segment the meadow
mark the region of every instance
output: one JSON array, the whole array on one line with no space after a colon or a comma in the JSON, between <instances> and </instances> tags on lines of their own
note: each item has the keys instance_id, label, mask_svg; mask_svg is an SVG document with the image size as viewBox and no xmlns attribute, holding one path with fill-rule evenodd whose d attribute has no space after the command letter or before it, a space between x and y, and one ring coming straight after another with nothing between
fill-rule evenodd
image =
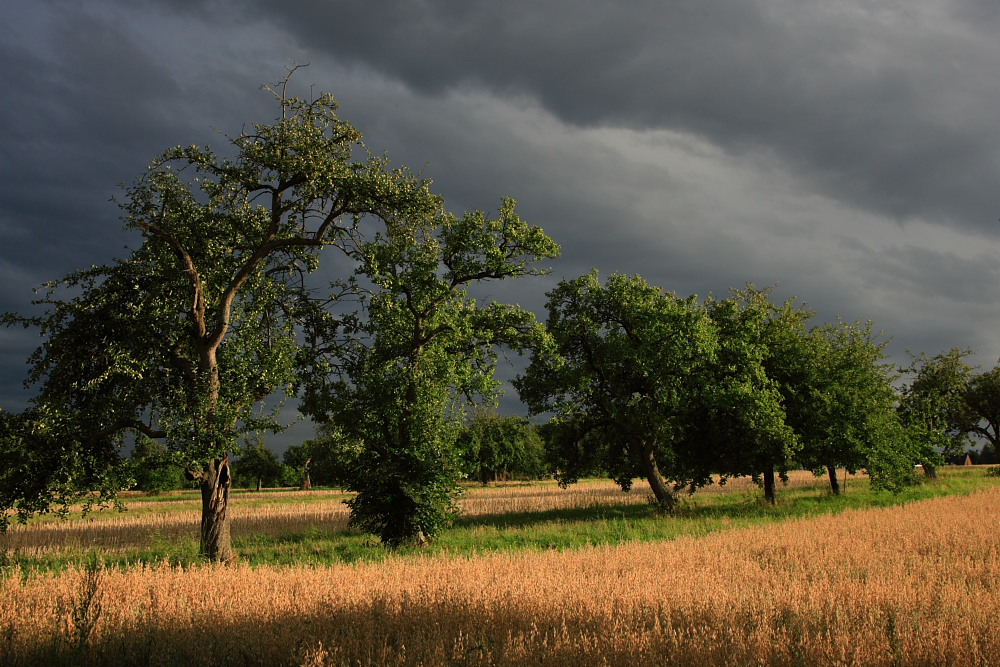
<instances>
[{"instance_id":1,"label":"meadow","mask_svg":"<svg viewBox=\"0 0 1000 667\"><path fill-rule=\"evenodd\" d=\"M0 664L273 665L615 665L642 662L709 665L885 665L1000 664L999 600L1000 542L993 525L1000 505L1000 486L979 467L946 469L940 479L897 496L871 493L865 480L852 476L845 496L833 497L808 473L795 473L772 508L746 480L697 492L672 516L659 516L640 488L626 495L607 482L594 480L563 490L549 482L468 489L462 519L429 549L392 553L347 529L343 495L335 491L239 493L235 496L233 533L242 559L230 567L201 564L196 556L197 499L189 493L130 499L126 514L103 513L68 522L38 521L1 537Z\"/></svg>"}]
</instances>

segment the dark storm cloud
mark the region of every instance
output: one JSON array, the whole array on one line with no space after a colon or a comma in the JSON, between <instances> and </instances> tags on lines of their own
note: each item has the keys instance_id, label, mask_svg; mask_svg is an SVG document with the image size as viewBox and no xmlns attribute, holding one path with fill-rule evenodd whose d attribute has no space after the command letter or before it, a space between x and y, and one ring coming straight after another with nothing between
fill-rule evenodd
<instances>
[{"instance_id":1,"label":"dark storm cloud","mask_svg":"<svg viewBox=\"0 0 1000 667\"><path fill-rule=\"evenodd\" d=\"M821 320L871 318L897 338L891 352L905 362L904 348L934 353L958 344L984 351L983 364L1000 354L994 303L1000 302L1000 279L994 266L1000 210L1000 78L1000 5L993 0L842 1L784 0L635 2L533 1L265 2L225 0L38 0L16 4L0 37L1 132L0 153L0 310L25 310L34 285L124 253L118 210L107 200L162 150L175 144L224 144L216 129L235 134L246 123L273 119L273 106L257 85L282 77L285 62L313 63L293 79L293 95L330 90L341 103L343 116L363 130L369 147L430 176L451 210L496 209L503 194L515 196L523 218L546 229L565 249L550 277L490 286L481 295L543 311L544 295L560 279L590 271L636 273L678 294L720 295L748 281L776 285L776 298L797 296L815 306ZM39 341L32 332L0 330L0 407L17 406L25 358Z\"/></svg>"},{"instance_id":2,"label":"dark storm cloud","mask_svg":"<svg viewBox=\"0 0 1000 667\"><path fill-rule=\"evenodd\" d=\"M994 234L999 197L984 194L1000 179L1000 157L994 144L982 138L998 134L1000 93L994 74L1000 54L994 38L1000 19L988 3L946 3L941 11L924 10L926 3L731 2L706 0L628 3L543 1L505 3L439 1L317 4L301 0L257 4L255 11L282 25L310 47L400 78L416 90L436 94L459 85L530 94L563 120L578 124L677 129L697 133L732 151L765 146L828 193L903 220L917 215Z\"/></svg>"}]
</instances>

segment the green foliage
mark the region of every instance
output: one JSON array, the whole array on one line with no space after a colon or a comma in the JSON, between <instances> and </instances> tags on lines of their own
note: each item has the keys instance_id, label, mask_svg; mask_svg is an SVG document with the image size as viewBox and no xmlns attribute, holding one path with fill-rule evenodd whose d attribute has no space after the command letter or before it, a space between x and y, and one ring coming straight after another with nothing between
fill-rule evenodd
<instances>
[{"instance_id":1,"label":"green foliage","mask_svg":"<svg viewBox=\"0 0 1000 667\"><path fill-rule=\"evenodd\" d=\"M335 486L341 488L348 488L356 473L358 461L364 455L365 451L362 441L348 436L333 423L327 423L320 426L317 431L317 437L304 443L303 448L307 449L310 457L310 464L309 468L313 483L325 486Z\"/></svg>"},{"instance_id":2,"label":"green foliage","mask_svg":"<svg viewBox=\"0 0 1000 667\"><path fill-rule=\"evenodd\" d=\"M120 203L126 230L141 237L141 246L108 265L82 270L47 285L38 317L3 314L1 323L37 327L44 342L32 356L29 380L38 387L28 426L4 446L14 458L15 472L4 475L0 503L0 529L6 526L13 508L21 518L67 504L86 491L110 499L127 481L119 450L136 433L161 440L212 497L202 521L204 549L211 558L229 558L228 531L219 529L228 495L227 458L242 433L280 430L277 401L264 410L264 398L294 395L299 379L297 372L314 351L297 336L350 317L335 318L313 301L306 276L316 268L322 249L332 246L355 258L368 227L405 232L403 221L423 218L440 208L440 199L406 169L389 169L385 158L369 156L356 129L338 117L336 101L327 93L308 100L285 96L288 79L272 92L280 113L271 124L255 124L227 140L230 156L196 145L165 150L127 190Z\"/></svg>"},{"instance_id":3,"label":"green foliage","mask_svg":"<svg viewBox=\"0 0 1000 667\"><path fill-rule=\"evenodd\" d=\"M717 342L711 322L692 296L684 300L649 285L639 277L612 275L602 287L595 271L574 280L562 281L549 294L547 327L555 345L535 351L528 369L514 384L533 413L555 412L548 435L561 483L570 483L596 465L608 471L626 489L639 474L649 480L659 501L671 494L663 485L661 475L680 484L702 484L702 478L675 455L674 447L691 421L695 393L701 389L695 379L717 352Z\"/></svg>"},{"instance_id":4,"label":"green foliage","mask_svg":"<svg viewBox=\"0 0 1000 667\"><path fill-rule=\"evenodd\" d=\"M543 340L543 331L529 311L495 302L482 306L465 291L468 284L541 273L533 264L558 253L558 248L539 228L527 226L516 214L513 200L505 199L495 219L478 212L457 218L443 212L413 218L409 227L380 236L360 247L357 289L364 314L353 326L359 340L339 346L340 362L326 366L331 375L313 372L302 407L318 421L329 423L349 442L358 443L364 453L351 464L346 486L358 494L350 501L352 525L377 535L389 546L423 542L451 521L461 472L454 443L464 416L464 404L475 399L494 401L500 383L493 376L499 345L518 350Z\"/></svg>"},{"instance_id":5,"label":"green foliage","mask_svg":"<svg viewBox=\"0 0 1000 667\"><path fill-rule=\"evenodd\" d=\"M232 468L233 484L237 486L249 487L254 484L258 490L264 487L272 487L281 481L283 474L283 469L281 463L273 451L266 447L261 438L250 438L250 444L244 448L242 455L234 461Z\"/></svg>"},{"instance_id":6,"label":"green foliage","mask_svg":"<svg viewBox=\"0 0 1000 667\"><path fill-rule=\"evenodd\" d=\"M543 432L559 481L570 484L581 475L603 469L627 489L636 475L648 479L658 502L669 506L675 501L663 481L692 490L711 482L712 476L751 476L763 483L772 503L774 474L783 475L797 460L811 468L826 466L868 470L876 487L898 490L911 481L913 461L918 459L911 433L904 429L893 406L896 398L882 352L884 345L873 332L870 324L806 326L813 313L790 300L778 306L770 301L771 289L759 290L750 284L723 300L680 299L633 277L614 275L602 286L595 273L562 283L548 295L548 327L556 346L538 351L516 385L534 413L553 411L555 416Z\"/></svg>"},{"instance_id":7,"label":"green foliage","mask_svg":"<svg viewBox=\"0 0 1000 667\"><path fill-rule=\"evenodd\" d=\"M536 429L525 418L510 416L500 416L492 412L478 411L473 417L470 423L463 428L456 443L461 455L463 472L468 476L486 484L512 475L536 480L545 474L544 451L541 439Z\"/></svg>"},{"instance_id":8,"label":"green foliage","mask_svg":"<svg viewBox=\"0 0 1000 667\"><path fill-rule=\"evenodd\" d=\"M973 374L966 386L964 397L965 402L970 412L970 431L989 440L995 453L1000 447L1000 365L996 365L992 370Z\"/></svg>"},{"instance_id":9,"label":"green foliage","mask_svg":"<svg viewBox=\"0 0 1000 667\"><path fill-rule=\"evenodd\" d=\"M775 307L769 300L771 289L758 290L751 284L743 290L732 290L732 297L724 300L706 299L704 309L714 328L718 352L695 382L700 383L700 393L695 396L694 427L688 430L681 456L696 462L702 476L714 471L724 476L751 476L765 484L777 472L782 474L789 469L791 460L801 447L798 436L789 424L781 388L782 376L793 362L784 358L780 349L788 340L793 339L809 314L787 302L783 307Z\"/></svg>"},{"instance_id":10,"label":"green foliage","mask_svg":"<svg viewBox=\"0 0 1000 667\"><path fill-rule=\"evenodd\" d=\"M129 459L130 465L130 471L135 481L133 488L137 490L153 494L180 489L183 485L184 481L182 468L173 460L172 452L162 443L149 438L142 437L137 439Z\"/></svg>"},{"instance_id":11,"label":"green foliage","mask_svg":"<svg viewBox=\"0 0 1000 667\"><path fill-rule=\"evenodd\" d=\"M1000 465L996 465L998 466L993 466L989 467L986 471L986 475L992 477L1000 477Z\"/></svg>"},{"instance_id":12,"label":"green foliage","mask_svg":"<svg viewBox=\"0 0 1000 667\"><path fill-rule=\"evenodd\" d=\"M910 383L903 387L899 407L901 418L922 445L922 462L930 471L943 462L941 454L950 455L963 451L969 440L968 435L977 420L965 399L974 368L964 361L971 354L971 350L953 348L929 358L926 354L914 355L913 363L903 371L912 377Z\"/></svg>"}]
</instances>

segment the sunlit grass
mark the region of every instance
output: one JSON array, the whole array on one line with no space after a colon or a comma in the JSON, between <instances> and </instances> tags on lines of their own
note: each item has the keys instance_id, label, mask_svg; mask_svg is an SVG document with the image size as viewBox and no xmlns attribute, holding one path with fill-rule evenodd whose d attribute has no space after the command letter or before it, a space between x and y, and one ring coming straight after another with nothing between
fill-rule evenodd
<instances>
[{"instance_id":1,"label":"sunlit grass","mask_svg":"<svg viewBox=\"0 0 1000 667\"><path fill-rule=\"evenodd\" d=\"M735 480L724 486L714 485L683 498L675 513L663 516L649 501L649 491L641 482L628 494L607 480L587 480L563 490L552 481L467 488L462 502L465 510L453 527L440 534L429 547L387 551L376 539L348 528L345 501L349 496L337 490L235 491L232 498L233 538L239 560L251 565L317 565L382 561L391 556L422 557L440 554L464 555L497 551L574 549L588 546L659 541L865 508L895 505L950 494L964 494L1000 483L1000 478L986 477L984 468L956 467L943 470L938 481L922 483L899 494L873 492L864 476L846 478L846 493L833 497L825 480L802 470L791 474L788 486L780 486L776 506L765 504L761 492L748 480ZM157 496L128 498L126 513L104 512L64 523L36 522L0 537L0 564L38 571L55 570L85 562L96 550L110 567L131 567L141 564L200 565L197 540L200 500L196 492L181 492Z\"/></svg>"}]
</instances>

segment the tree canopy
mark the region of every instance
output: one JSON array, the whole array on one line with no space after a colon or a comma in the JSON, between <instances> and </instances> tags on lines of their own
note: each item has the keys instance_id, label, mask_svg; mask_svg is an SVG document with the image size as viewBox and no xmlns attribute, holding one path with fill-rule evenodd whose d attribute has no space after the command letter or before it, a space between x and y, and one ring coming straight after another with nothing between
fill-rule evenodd
<instances>
[{"instance_id":1,"label":"tree canopy","mask_svg":"<svg viewBox=\"0 0 1000 667\"><path fill-rule=\"evenodd\" d=\"M657 503L670 507L679 489L693 489L731 476L752 476L763 484L767 498L774 503L775 476L798 464L868 469L875 484L896 490L912 476L913 444L898 418L888 365L883 360L883 345L868 324L807 326L814 313L790 300L778 306L770 301L771 289L736 288L728 299L679 298L634 276L611 275L602 286L596 273L561 282L549 295L547 324L555 345L538 351L515 384L534 413L555 413L546 434L562 483L572 483L582 472L603 468L626 489L636 475L648 479Z\"/></svg>"},{"instance_id":2,"label":"tree canopy","mask_svg":"<svg viewBox=\"0 0 1000 667\"><path fill-rule=\"evenodd\" d=\"M295 371L310 350L302 346L295 328L316 311L306 281L327 246L352 251L366 226L398 229L439 209L441 200L429 192L427 184L404 169L390 169L385 158L368 155L355 128L337 116L337 104L328 93L304 100L286 95L288 79L269 91L278 106L278 118L270 124L255 124L227 140L229 155L196 145L165 150L128 189L120 203L126 230L140 234L141 245L111 264L82 270L47 285L40 316L3 315L3 323L37 327L45 341L31 357L30 381L39 388L22 438L33 441L17 467L4 471L0 510L16 509L22 516L69 504L83 490L95 490L108 499L123 485L121 449L135 433L163 441L173 453L174 461L200 482L203 499L201 549L210 559L227 560L232 556L227 512L230 477L227 460L242 433L281 429L274 410L264 409L264 398L293 394L299 379ZM5 527L9 516L0 512L0 524Z\"/></svg>"},{"instance_id":3,"label":"tree canopy","mask_svg":"<svg viewBox=\"0 0 1000 667\"><path fill-rule=\"evenodd\" d=\"M539 274L538 261L558 255L558 246L539 229L523 222L516 212L514 201L505 198L495 218L478 211L458 217L442 212L413 219L417 224L403 233L393 231L361 246L355 289L363 310L352 329L355 340L337 345L338 362L325 365L326 373L313 372L306 387L303 409L317 421L335 426L338 432L363 450L350 471L346 487L358 493L349 502L352 525L379 536L388 546L423 542L447 524L453 514L461 472L455 443L467 404L494 402L500 384L494 377L498 347L519 350L541 343L545 334L532 313L517 306L495 303L481 304L466 291L470 284Z\"/></svg>"}]
</instances>

